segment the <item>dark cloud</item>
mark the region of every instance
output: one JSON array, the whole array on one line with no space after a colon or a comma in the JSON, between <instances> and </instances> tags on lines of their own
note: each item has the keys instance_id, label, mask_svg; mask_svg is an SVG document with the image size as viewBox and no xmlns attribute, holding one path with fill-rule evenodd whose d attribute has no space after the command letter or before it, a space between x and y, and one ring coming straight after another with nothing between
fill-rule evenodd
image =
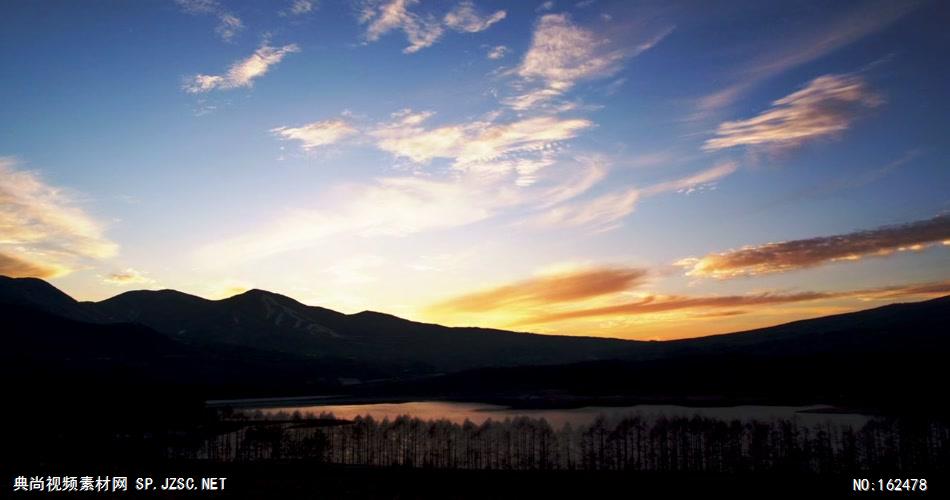
<instances>
[{"instance_id":1,"label":"dark cloud","mask_svg":"<svg viewBox=\"0 0 950 500\"><path fill-rule=\"evenodd\" d=\"M782 272L817 266L831 262L846 260L858 260L866 257L889 255L897 251L918 250L933 244L946 244L950 239L950 215L940 215L930 219L844 234L752 246L697 258L683 259L676 264L687 269L687 275L704 277L729 278Z\"/></svg>"}]
</instances>

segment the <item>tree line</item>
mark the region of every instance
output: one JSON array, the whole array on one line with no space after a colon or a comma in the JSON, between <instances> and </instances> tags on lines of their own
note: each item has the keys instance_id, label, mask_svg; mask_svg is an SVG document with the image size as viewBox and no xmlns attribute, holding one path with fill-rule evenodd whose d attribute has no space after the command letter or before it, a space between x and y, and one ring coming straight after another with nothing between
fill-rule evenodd
<instances>
[{"instance_id":1,"label":"tree line","mask_svg":"<svg viewBox=\"0 0 950 500\"><path fill-rule=\"evenodd\" d=\"M265 420L228 417L220 422L225 426L209 431L202 443L188 451L178 450L178 456L219 461L306 460L318 463L376 466L398 466L455 469L544 470L607 470L738 473L769 471L806 473L903 472L946 471L950 462L950 429L945 422L931 419L875 418L856 429L850 425L828 423L807 425L795 419L732 421L697 416L645 418L636 414L614 420L601 416L588 424L553 427L543 418L524 417L457 423L445 419L425 420L408 416L379 420L367 415L350 421L335 419L331 414L297 415L276 414Z\"/></svg>"}]
</instances>

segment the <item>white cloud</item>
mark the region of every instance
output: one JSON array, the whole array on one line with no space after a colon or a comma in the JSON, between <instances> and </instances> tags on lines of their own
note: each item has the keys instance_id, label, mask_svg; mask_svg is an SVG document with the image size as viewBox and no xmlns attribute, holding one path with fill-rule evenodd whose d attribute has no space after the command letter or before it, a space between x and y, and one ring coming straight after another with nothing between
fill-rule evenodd
<instances>
[{"instance_id":1,"label":"white cloud","mask_svg":"<svg viewBox=\"0 0 950 500\"><path fill-rule=\"evenodd\" d=\"M493 60L497 60L502 58L506 55L509 50L507 46L501 45L492 47L487 54L487 58Z\"/></svg>"},{"instance_id":2,"label":"white cloud","mask_svg":"<svg viewBox=\"0 0 950 500\"><path fill-rule=\"evenodd\" d=\"M772 103L771 108L752 118L721 123L716 131L716 137L707 140L702 148L706 150L716 150L739 146L770 146L780 148L794 147L811 140L837 135L847 130L863 109L876 107L884 102L882 98L868 89L864 81L858 75L825 75L814 79L804 88Z\"/></svg>"},{"instance_id":3,"label":"white cloud","mask_svg":"<svg viewBox=\"0 0 950 500\"><path fill-rule=\"evenodd\" d=\"M208 75L200 74L190 78L183 87L187 93L202 93L214 90L224 90L252 86L254 80L266 74L272 66L280 62L288 54L300 51L296 44L291 44L276 48L270 46L265 43L249 57L233 63L224 75Z\"/></svg>"},{"instance_id":4,"label":"white cloud","mask_svg":"<svg viewBox=\"0 0 950 500\"><path fill-rule=\"evenodd\" d=\"M702 186L711 184L723 177L727 176L733 173L737 170L738 166L735 162L728 161L715 165L714 167L680 179L658 183L643 190L644 195L652 195L670 192L689 192Z\"/></svg>"},{"instance_id":5,"label":"white cloud","mask_svg":"<svg viewBox=\"0 0 950 500\"><path fill-rule=\"evenodd\" d=\"M532 37L532 43L516 73L524 78L542 80L552 89L565 90L573 86L576 81L614 74L619 68L619 62L625 57L622 51L609 48L608 44L594 33L575 25L567 14L550 14L542 16Z\"/></svg>"},{"instance_id":6,"label":"white cloud","mask_svg":"<svg viewBox=\"0 0 950 500\"><path fill-rule=\"evenodd\" d=\"M226 266L314 246L326 241L338 242L343 237L396 238L466 226L506 214L518 209L544 206L569 200L581 194L602 179L606 170L604 165L591 159L582 158L559 166L576 175L546 176L539 183L518 187L504 179L483 177L465 172L439 179L412 176L376 178L367 184L341 186L316 198L319 204L305 209L289 210L279 215L263 226L248 228L244 234L208 244L199 250L197 257L204 266Z\"/></svg>"},{"instance_id":7,"label":"white cloud","mask_svg":"<svg viewBox=\"0 0 950 500\"><path fill-rule=\"evenodd\" d=\"M225 41L231 41L237 33L241 31L244 27L243 22L235 16L231 14L226 13L219 16L219 25L215 28L215 32Z\"/></svg>"},{"instance_id":8,"label":"white cloud","mask_svg":"<svg viewBox=\"0 0 950 500\"><path fill-rule=\"evenodd\" d=\"M308 151L319 147L333 144L359 132L346 121L341 119L333 119L314 122L297 127L279 127L269 130L284 140L295 140L300 142L303 149Z\"/></svg>"},{"instance_id":9,"label":"white cloud","mask_svg":"<svg viewBox=\"0 0 950 500\"><path fill-rule=\"evenodd\" d=\"M521 63L514 71L521 79L516 86L522 93L503 100L504 104L518 111L525 111L546 103L560 96L572 88L579 82L609 77L619 70L624 59L634 57L656 45L673 30L669 29L632 47L621 48L607 38L574 23L568 14L544 14L536 25L531 44Z\"/></svg>"},{"instance_id":10,"label":"white cloud","mask_svg":"<svg viewBox=\"0 0 950 500\"><path fill-rule=\"evenodd\" d=\"M315 1L311 0L294 0L288 12L291 15L300 15L305 14L310 12L314 9L315 5Z\"/></svg>"},{"instance_id":11,"label":"white cloud","mask_svg":"<svg viewBox=\"0 0 950 500\"><path fill-rule=\"evenodd\" d=\"M215 0L175 0L178 5L186 12L192 14L209 14L217 17L219 22L215 29L215 33L224 40L230 42L240 31L244 29L244 25L240 18L225 9Z\"/></svg>"},{"instance_id":12,"label":"white cloud","mask_svg":"<svg viewBox=\"0 0 950 500\"><path fill-rule=\"evenodd\" d=\"M548 0L538 6L535 10L537 12L551 11L554 7L554 1L552 0Z\"/></svg>"},{"instance_id":13,"label":"white cloud","mask_svg":"<svg viewBox=\"0 0 950 500\"><path fill-rule=\"evenodd\" d=\"M478 13L473 2L468 0L464 0L445 16L443 20L446 26L456 31L473 33L483 31L505 18L507 14L505 10L499 10L490 15L483 16Z\"/></svg>"},{"instance_id":14,"label":"white cloud","mask_svg":"<svg viewBox=\"0 0 950 500\"><path fill-rule=\"evenodd\" d=\"M371 184L342 187L323 199L333 198L325 207L288 211L264 227L251 230L243 235L207 245L198 252L198 259L206 265L225 266L240 262L264 258L289 251L305 248L327 239L344 236L377 237L403 237L423 232L462 226L483 220L496 214L501 208L517 202L517 198L508 195L504 188L492 190L458 181L441 181L412 177L391 177L376 179Z\"/></svg>"},{"instance_id":15,"label":"white cloud","mask_svg":"<svg viewBox=\"0 0 950 500\"><path fill-rule=\"evenodd\" d=\"M557 149L560 142L576 137L580 132L594 125L591 121L584 119L564 119L553 116L534 117L505 123L496 123L488 120L426 128L421 124L433 114L429 112L415 113L405 109L394 122L382 125L370 133L379 148L396 156L418 163L427 163L435 159L449 159L455 169L484 176L499 176L516 173L519 185L529 185L534 182L537 172L554 162L551 153Z\"/></svg>"},{"instance_id":16,"label":"white cloud","mask_svg":"<svg viewBox=\"0 0 950 500\"><path fill-rule=\"evenodd\" d=\"M394 30L400 30L404 32L410 44L402 51L406 53L413 53L432 45L441 37L443 30L440 22L432 16L420 16L407 10L409 6L417 4L419 0L391 0L385 3L380 1L368 2L363 6L360 18L360 23L369 23L365 36L367 41L371 42L376 41L383 35Z\"/></svg>"},{"instance_id":17,"label":"white cloud","mask_svg":"<svg viewBox=\"0 0 950 500\"><path fill-rule=\"evenodd\" d=\"M46 184L35 172L18 170L14 159L0 157L0 266L4 274L53 277L67 274L88 260L100 260L114 256L118 250L118 246L105 237L102 225L78 206L77 201L66 190Z\"/></svg>"},{"instance_id":18,"label":"white cloud","mask_svg":"<svg viewBox=\"0 0 950 500\"><path fill-rule=\"evenodd\" d=\"M622 220L635 210L638 202L645 197L670 192L680 192L711 183L736 171L737 165L731 162L724 162L708 169L680 179L658 183L642 189L633 187L615 191L587 200L581 200L558 204L556 198L541 206L550 207L527 218L519 223L541 228L587 227L596 232L604 232L620 227ZM603 178L606 171L596 163L591 163L593 168L585 177L583 181L578 181L574 185L585 187L579 192L585 191ZM566 183L561 192L571 185ZM580 193L570 193L575 196Z\"/></svg>"},{"instance_id":19,"label":"white cloud","mask_svg":"<svg viewBox=\"0 0 950 500\"><path fill-rule=\"evenodd\" d=\"M640 191L635 187L599 196L589 200L559 205L535 216L528 220L529 225L540 227L555 227L559 228L584 226L593 229L596 233L618 228L622 219L633 212L641 196Z\"/></svg>"},{"instance_id":20,"label":"white cloud","mask_svg":"<svg viewBox=\"0 0 950 500\"><path fill-rule=\"evenodd\" d=\"M480 15L470 0L464 0L449 12L441 19L430 13L424 15L409 11L411 7L419 4L419 0L366 0L360 8L359 23L368 25L364 36L367 42L377 41L380 37L392 31L403 31L410 44L403 49L403 53L415 53L436 43L444 33L446 28L460 32L473 33L483 31L506 17L506 11L500 10L486 16Z\"/></svg>"},{"instance_id":21,"label":"white cloud","mask_svg":"<svg viewBox=\"0 0 950 500\"><path fill-rule=\"evenodd\" d=\"M376 276L368 271L381 267L387 260L377 255L367 254L349 257L338 261L323 270L328 274L339 284L348 285L369 283L377 280Z\"/></svg>"}]
</instances>

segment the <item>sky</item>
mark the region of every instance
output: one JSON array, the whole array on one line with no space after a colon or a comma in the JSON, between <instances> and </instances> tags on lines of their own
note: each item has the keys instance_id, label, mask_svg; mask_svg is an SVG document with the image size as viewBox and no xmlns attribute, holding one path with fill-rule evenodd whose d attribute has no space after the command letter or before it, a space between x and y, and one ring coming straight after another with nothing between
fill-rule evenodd
<instances>
[{"instance_id":1,"label":"sky","mask_svg":"<svg viewBox=\"0 0 950 500\"><path fill-rule=\"evenodd\" d=\"M323 0L78 2L13 0L0 8L0 275L44 278L79 300L100 300L129 290L171 288L217 300L257 287L347 313L373 309L420 321L545 333L662 340L728 332L950 294L950 64L950 6L937 1L734 2Z\"/></svg>"}]
</instances>

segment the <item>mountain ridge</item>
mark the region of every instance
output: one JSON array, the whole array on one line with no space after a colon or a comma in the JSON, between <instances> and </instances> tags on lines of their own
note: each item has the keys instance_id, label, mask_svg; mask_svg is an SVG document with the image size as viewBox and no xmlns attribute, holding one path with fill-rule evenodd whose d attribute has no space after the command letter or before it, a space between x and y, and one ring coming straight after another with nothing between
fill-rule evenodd
<instances>
[{"instance_id":1,"label":"mountain ridge","mask_svg":"<svg viewBox=\"0 0 950 500\"><path fill-rule=\"evenodd\" d=\"M179 341L196 345L232 345L315 359L341 359L364 363L402 366L411 373L438 373L488 367L565 364L608 360L645 361L703 353L779 349L818 349L818 345L795 345L806 335L856 327L855 319L877 315L884 318L876 322L883 324L906 304L894 303L867 310L799 321L763 328L694 338L665 341L644 341L582 336L549 335L475 327L451 327L414 321L375 311L346 314L317 306L308 306L290 297L260 289L252 289L224 299L212 300L170 289L128 291L98 302L78 302L43 280L3 278L0 282L0 302L31 305L47 312L79 321L99 323L139 323ZM949 296L932 300L937 304L950 304Z\"/></svg>"}]
</instances>

